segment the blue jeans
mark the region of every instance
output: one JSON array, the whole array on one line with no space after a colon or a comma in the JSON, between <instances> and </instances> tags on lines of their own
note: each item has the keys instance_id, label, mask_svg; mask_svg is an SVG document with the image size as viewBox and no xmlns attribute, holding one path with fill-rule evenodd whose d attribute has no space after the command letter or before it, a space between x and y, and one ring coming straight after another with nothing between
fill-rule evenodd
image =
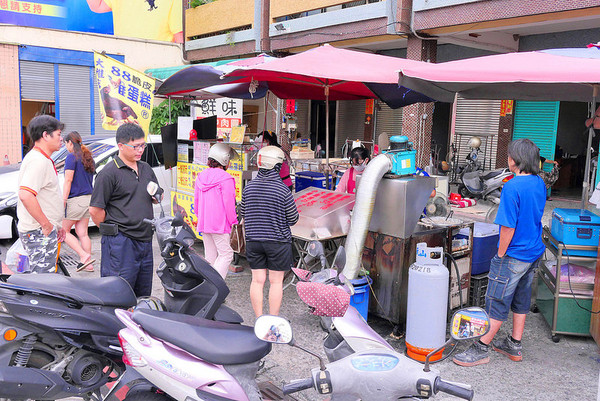
<instances>
[{"instance_id":1,"label":"blue jeans","mask_svg":"<svg viewBox=\"0 0 600 401\"><path fill-rule=\"evenodd\" d=\"M531 303L531 286L534 275L540 259L533 262L524 262L511 257L507 255L501 258L495 255L490 264L490 271L488 277L488 285L486 293L486 303L485 308L490 318L500 321L504 321L508 319L509 308L514 313L521 314L525 314L529 311Z\"/></svg>"},{"instance_id":2,"label":"blue jeans","mask_svg":"<svg viewBox=\"0 0 600 401\"><path fill-rule=\"evenodd\" d=\"M137 297L144 296L150 296L152 291L153 265L152 241L140 241L132 239L120 233L114 236L103 235L101 241L101 277L114 276L119 276L125 279L130 285Z\"/></svg>"}]
</instances>

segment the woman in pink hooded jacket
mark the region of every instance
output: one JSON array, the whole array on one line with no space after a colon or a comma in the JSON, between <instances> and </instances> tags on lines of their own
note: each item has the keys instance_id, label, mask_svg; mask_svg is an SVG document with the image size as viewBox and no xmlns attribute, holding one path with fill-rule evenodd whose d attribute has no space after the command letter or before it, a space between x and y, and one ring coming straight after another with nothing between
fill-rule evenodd
<instances>
[{"instance_id":1,"label":"woman in pink hooded jacket","mask_svg":"<svg viewBox=\"0 0 600 401\"><path fill-rule=\"evenodd\" d=\"M208 156L208 168L197 174L195 185L194 210L197 216L197 231L202 233L206 260L225 278L233 259L234 253L230 245L230 235L232 225L237 223L236 204L235 196L236 190L234 178L226 171L231 157L238 155L232 148L225 144L217 143L210 148Z\"/></svg>"}]
</instances>

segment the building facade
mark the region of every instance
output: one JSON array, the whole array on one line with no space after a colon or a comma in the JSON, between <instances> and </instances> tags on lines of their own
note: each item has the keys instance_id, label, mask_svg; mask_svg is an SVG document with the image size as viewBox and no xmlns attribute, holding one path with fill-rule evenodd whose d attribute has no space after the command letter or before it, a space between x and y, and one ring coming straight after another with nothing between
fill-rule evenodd
<instances>
[{"instance_id":1,"label":"building facade","mask_svg":"<svg viewBox=\"0 0 600 401\"><path fill-rule=\"evenodd\" d=\"M243 57L266 51L280 56L298 52L326 43L334 46L430 62L441 62L499 53L563 47L580 47L600 41L600 0L545 1L541 2L513 0L365 0L360 1L308 0L300 2L289 0L219 0L184 10L185 58L192 62L203 62L222 58ZM506 146L513 137L530 137L537 143L545 157L552 159L565 154L576 160L584 151L583 119L588 112L588 104L569 102L511 102L511 98L492 101L468 100L459 98L452 104L437 103L417 104L393 111L384 104L376 104L374 122L366 128L365 119L355 117L365 113L365 101L339 102L335 105L334 128L330 142L336 144L335 154L340 155L340 144L347 139L374 139L382 132L407 135L412 141L422 147L420 165L429 164L428 155L432 153L441 160L446 158L453 142L459 151L459 159L466 156L468 139L475 135L483 138L486 168L506 166ZM303 101L305 114L297 117L306 120L307 135L318 138L319 122L319 102ZM575 186L583 177L577 177L578 161L570 162L573 173L560 173L565 186Z\"/></svg>"},{"instance_id":2,"label":"building facade","mask_svg":"<svg viewBox=\"0 0 600 401\"><path fill-rule=\"evenodd\" d=\"M43 113L54 115L66 124L65 131L75 130L84 135L90 135L115 132L102 129L98 93L95 82L93 57L94 51L103 52L135 69L142 71L148 68L183 64L183 53L179 44L145 39L119 37L109 34L74 32L54 29L2 24L0 28L0 96L0 148L4 150L1 156L12 163L19 162L23 154L23 129L36 114Z\"/></svg>"}]
</instances>

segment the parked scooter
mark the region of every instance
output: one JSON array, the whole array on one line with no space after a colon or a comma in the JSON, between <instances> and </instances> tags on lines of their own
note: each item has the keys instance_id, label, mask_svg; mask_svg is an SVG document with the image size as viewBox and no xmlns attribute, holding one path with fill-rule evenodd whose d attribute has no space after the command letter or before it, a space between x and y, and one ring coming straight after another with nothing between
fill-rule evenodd
<instances>
[{"instance_id":1,"label":"parked scooter","mask_svg":"<svg viewBox=\"0 0 600 401\"><path fill-rule=\"evenodd\" d=\"M121 377L125 367L122 361L122 352L117 335L123 326L115 315L115 309L126 309L135 307L138 301L129 284L121 277L106 277L95 279L79 279L56 274L21 274L3 277L0 284L0 345L0 398L50 400L79 396L87 400L101 400L100 389L115 376ZM229 291L223 279L209 264L190 249L195 237L193 231L183 223L181 217L167 217L147 221L155 226L164 259L159 274L166 292L167 308L178 313L192 314L210 319L222 319L232 322L242 322L239 315L222 304ZM145 300L140 305L164 308L157 299Z\"/></svg>"},{"instance_id":2,"label":"parked scooter","mask_svg":"<svg viewBox=\"0 0 600 401\"><path fill-rule=\"evenodd\" d=\"M462 174L460 178L460 183L458 189L459 194L463 197L468 198L473 198L489 200L495 203L499 203L502 186L507 182L514 177L513 173L507 168L490 171L475 171Z\"/></svg>"},{"instance_id":3,"label":"parked scooter","mask_svg":"<svg viewBox=\"0 0 600 401\"><path fill-rule=\"evenodd\" d=\"M118 333L124 353L124 361L146 379L146 385L129 390L125 401L210 399L229 400L261 400L255 379L259 361L270 352L270 343L286 343L303 349L294 342L290 323L282 317L264 315L258 318L252 336L252 328L241 325L233 325L164 312L138 309L132 312L117 309L116 314L126 327ZM429 362L423 365L398 353L367 325L358 312L350 305L348 296L344 315L332 318L336 337L328 336L325 347L331 362L327 364L315 354L305 350L319 359L320 367L314 370L310 378L293 382L282 387L285 394L312 388L323 394L331 394L333 400L388 400L411 396L427 398L441 391L469 400L473 398L473 391L464 385L443 381L437 371L429 368ZM489 331L489 319L481 308L472 308L457 312L453 318L451 342L476 338ZM334 277L326 278L319 273L327 283L314 283L334 291L323 295L322 302L338 302L339 291L347 295L342 278ZM469 332L464 331L464 321L470 321ZM327 294L333 294L333 298L327 298Z\"/></svg>"}]
</instances>

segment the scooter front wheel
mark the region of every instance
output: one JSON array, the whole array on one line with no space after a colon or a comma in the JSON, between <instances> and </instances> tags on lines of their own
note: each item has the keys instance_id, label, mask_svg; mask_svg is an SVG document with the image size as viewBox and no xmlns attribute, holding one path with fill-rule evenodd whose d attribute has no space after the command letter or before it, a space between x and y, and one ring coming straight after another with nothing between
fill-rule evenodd
<instances>
[{"instance_id":1,"label":"scooter front wheel","mask_svg":"<svg viewBox=\"0 0 600 401\"><path fill-rule=\"evenodd\" d=\"M123 401L170 401L174 399L164 394L155 392L147 391L137 391L130 395L129 394L125 397Z\"/></svg>"}]
</instances>

